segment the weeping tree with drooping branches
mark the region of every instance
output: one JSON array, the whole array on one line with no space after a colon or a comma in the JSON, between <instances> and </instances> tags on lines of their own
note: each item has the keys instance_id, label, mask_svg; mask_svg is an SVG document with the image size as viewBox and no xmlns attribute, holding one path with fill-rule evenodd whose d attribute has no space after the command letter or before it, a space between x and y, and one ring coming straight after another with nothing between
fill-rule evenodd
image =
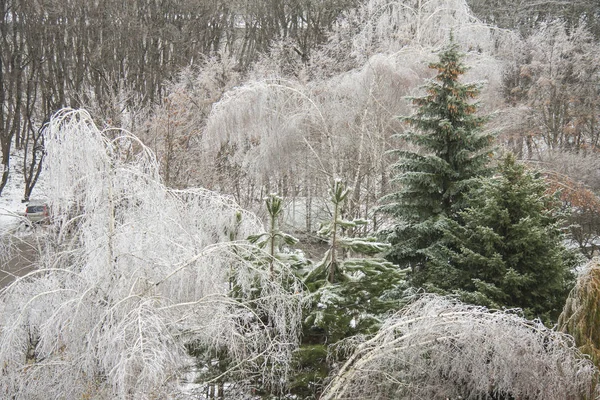
<instances>
[{"instance_id":1,"label":"weeping tree with drooping branches","mask_svg":"<svg viewBox=\"0 0 600 400\"><path fill-rule=\"evenodd\" d=\"M465 305L455 300L428 294L391 317L374 336L354 338L347 343L354 352L339 369L325 390L321 400L364 399L445 399L449 398L476 399L513 399L522 398L538 400L591 399L598 395L597 387L598 371L590 360L578 350L571 336L547 328L540 321L528 321L514 311L492 311L480 306Z\"/></svg>"},{"instance_id":2,"label":"weeping tree with drooping branches","mask_svg":"<svg viewBox=\"0 0 600 400\"><path fill-rule=\"evenodd\" d=\"M164 397L177 393L176 379L193 363L185 347L192 343L210 349L226 349L231 363L223 377L243 383L257 376L274 391L282 390L292 352L298 341L300 319L299 296L290 295L289 288L300 294L301 289L292 272L281 265L276 277L249 260L248 254L255 254L259 249L245 241L231 242L231 236L244 237L263 229L257 218L239 207L232 199L204 189L170 190L161 184L155 156L132 135L120 130L99 131L86 111L64 110L53 118L48 129L46 175L53 222L47 231L38 269L20 278L0 292L0 352L2 397L36 398L149 398ZM235 298L230 295L229 283L233 276L237 290Z\"/></svg>"}]
</instances>

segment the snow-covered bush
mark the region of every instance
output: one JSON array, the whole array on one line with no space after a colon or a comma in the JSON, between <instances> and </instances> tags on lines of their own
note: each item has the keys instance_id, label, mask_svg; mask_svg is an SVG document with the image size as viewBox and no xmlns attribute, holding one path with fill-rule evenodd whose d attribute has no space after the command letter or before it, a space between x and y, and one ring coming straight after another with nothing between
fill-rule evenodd
<instances>
[{"instance_id":1,"label":"snow-covered bush","mask_svg":"<svg viewBox=\"0 0 600 400\"><path fill-rule=\"evenodd\" d=\"M528 321L513 311L491 311L483 307L466 305L444 297L426 295L389 319L375 336L349 343L355 350L330 383L321 399L475 399L502 398L552 400L595 398L598 374L592 362L578 351L571 337L548 328L538 321Z\"/></svg>"},{"instance_id":2,"label":"snow-covered bush","mask_svg":"<svg viewBox=\"0 0 600 400\"><path fill-rule=\"evenodd\" d=\"M291 296L281 283L285 282L288 288L294 277L281 266L276 275L248 260L247 253L259 251L246 242L233 240L262 230L261 223L253 215L242 210L231 199L203 189L169 190L159 180L157 163L153 154L132 135L119 130L100 132L86 111L63 110L53 118L48 129L46 176L53 221L38 269L19 279L0 293L0 397L22 399L73 398L163 398L174 391L176 378L190 362L185 345L191 343L209 348L226 349L232 362L231 373L241 380L248 375L260 375L265 384L277 387L285 382L288 362L296 345L300 318L298 296ZM232 285L236 285L236 297L230 296Z\"/></svg>"}]
</instances>

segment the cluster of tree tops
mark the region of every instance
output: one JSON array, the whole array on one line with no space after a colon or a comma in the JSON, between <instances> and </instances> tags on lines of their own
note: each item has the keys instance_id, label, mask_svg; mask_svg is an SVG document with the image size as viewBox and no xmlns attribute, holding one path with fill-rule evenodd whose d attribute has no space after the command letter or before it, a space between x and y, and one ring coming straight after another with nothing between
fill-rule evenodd
<instances>
[{"instance_id":1,"label":"cluster of tree tops","mask_svg":"<svg viewBox=\"0 0 600 400\"><path fill-rule=\"evenodd\" d=\"M266 233L250 237L251 242L266 250L268 257L256 261L270 268L270 274L277 273L274 261L290 265L302 281L308 293L304 302L302 345L296 352L289 391L300 398L319 398L327 379L348 357L346 341L358 335L375 335L389 316L425 292L451 296L465 303L496 309L520 309L526 318L554 326L575 283L574 270L581 260L576 251L565 248L562 202L541 174L519 163L510 152L494 159L494 136L482 129L487 119L477 114L477 107L473 102L479 92L478 85L461 83L459 78L466 70L456 44L452 42L440 55L439 60L429 66L438 72L434 79L425 86L425 96L412 98L417 112L403 120L415 130L398 137L414 145L411 150L397 150L398 162L393 166L400 190L384 197L380 211L392 216L393 224L379 232L377 238L357 235L357 230L369 221L343 218L350 190L341 180L333 180L329 196L331 217L317 233L329 246L321 261L313 262L291 248L298 240L283 232L279 224L284 208L282 197L271 195L266 199L268 226ZM564 329L577 335L578 344L597 360L597 345L570 317L579 312L577 320L586 319L575 297L569 301L570 307L561 318ZM228 366L226 358L206 370L207 377L218 375L223 379ZM205 366L218 354L206 354L196 348L200 362ZM591 295L581 297L593 301L600 293L590 288ZM215 396L223 391L222 387L211 391Z\"/></svg>"},{"instance_id":2,"label":"cluster of tree tops","mask_svg":"<svg viewBox=\"0 0 600 400\"><path fill-rule=\"evenodd\" d=\"M220 126L214 118L200 135L198 127L220 109L209 109L237 82L226 74L244 75L280 39L288 53L308 64L340 14L357 5L354 1L308 2L66 2L40 3L16 0L3 2L0 111L3 174L0 191L7 182L11 145L25 148L26 199L39 173L43 154L43 123L57 108L87 106L106 123L151 131L141 121L148 115L160 135L143 138L158 151L164 180L169 186L183 187L192 182L177 179L190 173L190 166L201 166L201 181L241 199L256 190L303 187L324 198L315 180L295 181L292 174L282 174L271 188L269 176L280 173L268 163L274 158L292 165L292 155L314 156L315 168L306 175L328 174L330 220L317 232L329 246L321 261L311 262L298 253L280 250L283 242L291 246L295 240L276 225L283 208L279 197L268 197L269 230L249 239L268 251L255 261L277 275L277 260L294 268L308 291L303 310L302 345L297 354L290 390L303 398L318 397L325 377L347 357L345 338L377 333L385 317L409 301L411 293L425 291L449 295L471 304L500 308L521 308L526 318L539 318L549 325L556 322L575 279L571 270L578 262L576 254L565 247L561 209L565 201L577 207L577 216L589 206L599 216L596 197L559 176L551 182L564 189L560 199L544 178L508 154L496 156L495 141L475 103L480 87L459 80L466 70L456 43L452 43L431 66L437 75L423 88L423 95L411 99L417 110L394 127L398 146L393 156L383 155L389 143L382 130L371 129L366 109L356 126L341 118L343 105L352 92L338 92L337 102L318 103L328 93L320 80L313 92L278 81L241 87L229 94L230 105L252 93L257 101L245 101L248 113L228 114ZM596 87L585 83L587 71L593 70L588 46L598 40L598 3L584 0L573 2L470 2L482 20L534 36L539 23L557 17L563 20L536 39L541 45L523 52L514 65L504 71L503 99L514 104L526 104L539 117L515 146L519 157L532 155L534 146L595 152L598 144ZM184 67L197 62L212 69L209 81L218 89L194 96L198 76L182 73L167 95L164 83ZM217 386L230 378L227 357L190 347L191 352L202 357ZM209 135L211 127L222 135L214 165L200 163L191 145ZM227 131L238 117L243 124L231 130L264 133L271 127L249 117L272 116L271 126L290 128L275 138L257 135L236 139ZM380 220L375 230L378 238L355 235L366 223L358 214L371 215L375 207ZM582 328L568 318L566 325L591 354L595 348ZM355 172L352 192L334 175ZM359 152L348 151L340 161L339 143L360 144ZM542 67L535 49L558 51ZM283 142L293 134L296 121L306 135L295 142ZM398 101L374 95L368 99L383 107ZM207 170L214 167L226 183L212 182ZM389 118L372 117L373 127L390 126ZM336 116L353 136L337 135ZM290 150L282 157L266 150L271 139L279 151ZM573 35L581 23L592 36ZM405 76L384 82L395 90ZM388 162L395 158L391 182L387 182ZM584 320L591 315L574 308ZM380 158L366 159L368 150ZM256 157L244 159L241 150ZM382 189L369 190L373 181ZM232 286L231 297L242 289ZM368 149L379 140L385 145ZM253 180L250 173L267 177ZM420 2L410 9L419 12ZM294 153L300 144L304 153ZM264 327L272 323L265 316Z\"/></svg>"},{"instance_id":3,"label":"cluster of tree tops","mask_svg":"<svg viewBox=\"0 0 600 400\"><path fill-rule=\"evenodd\" d=\"M273 42L284 40L287 44L289 52L308 63L315 49L328 40L329 33L342 14L362 4L355 0L308 1L296 0L264 0L223 2L178 0L168 1L63 1L6 0L0 6L1 17L0 34L2 43L0 58L0 123L1 165L0 195L7 182L10 166L11 148L26 149L26 156L22 167L25 183L24 199L28 199L37 179L43 156L42 128L54 112L63 107L87 108L100 120L113 126L122 124L125 110L130 115L149 106L163 103L166 83L186 66L201 66L204 60L214 54L227 54L234 59L237 72L247 71L255 61L272 50ZM477 16L487 23L529 34L541 22L558 18L573 26L584 23L596 37L600 36L598 3L592 0L563 1L502 1L470 0L469 5ZM421 3L409 5L415 8L421 8Z\"/></svg>"}]
</instances>

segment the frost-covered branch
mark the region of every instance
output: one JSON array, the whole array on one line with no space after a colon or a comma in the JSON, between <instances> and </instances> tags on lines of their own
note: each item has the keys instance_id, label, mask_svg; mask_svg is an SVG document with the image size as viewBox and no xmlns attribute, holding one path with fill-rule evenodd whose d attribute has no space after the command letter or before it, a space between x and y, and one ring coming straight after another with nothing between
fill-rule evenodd
<instances>
[{"instance_id":1,"label":"frost-covered branch","mask_svg":"<svg viewBox=\"0 0 600 400\"><path fill-rule=\"evenodd\" d=\"M564 308L558 320L558 325L560 330L573 336L579 349L583 352L589 355L597 366L600 364L600 333L599 329L600 305L599 299L600 293L600 266L598 258L594 258L587 265L578 278L575 286L572 290L568 297Z\"/></svg>"},{"instance_id":2,"label":"frost-covered branch","mask_svg":"<svg viewBox=\"0 0 600 400\"><path fill-rule=\"evenodd\" d=\"M192 362L185 346L201 345L208 349L226 349L234 367L226 372L240 380L259 375L265 384L276 389L284 384L292 351L297 345L300 320L299 295L301 289L293 274L282 265L277 265L277 275L249 260L260 249L247 243L231 242L232 237L244 237L262 230L259 219L239 207L232 199L204 189L170 190L160 182L156 160L150 151L128 132L100 132L85 111L65 110L53 117L48 130L48 153L45 173L53 219L37 270L18 280L0 292L0 364L4 368L0 377L1 397L26 399L49 398L163 398L175 391L175 379ZM236 285L235 297L231 292L231 281Z\"/></svg>"},{"instance_id":3,"label":"frost-covered branch","mask_svg":"<svg viewBox=\"0 0 600 400\"><path fill-rule=\"evenodd\" d=\"M539 321L527 321L512 311L491 311L482 307L470 306L446 298L431 295L423 297L389 319L374 337L353 343L354 353L340 369L327 388L321 399L366 399L419 398L436 399L457 398L472 399L489 398L519 398L553 400L591 398L596 394L597 371L591 362L577 350L571 337L547 328Z\"/></svg>"}]
</instances>

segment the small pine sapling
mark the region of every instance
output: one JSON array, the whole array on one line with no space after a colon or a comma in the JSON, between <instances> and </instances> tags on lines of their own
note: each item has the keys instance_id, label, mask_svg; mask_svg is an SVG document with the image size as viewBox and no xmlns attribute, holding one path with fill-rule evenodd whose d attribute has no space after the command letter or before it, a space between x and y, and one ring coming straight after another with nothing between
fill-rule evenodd
<instances>
[{"instance_id":1,"label":"small pine sapling","mask_svg":"<svg viewBox=\"0 0 600 400\"><path fill-rule=\"evenodd\" d=\"M298 352L300 371L294 378L298 387L303 386L314 394L320 392L322 381L330 369L332 360L326 356L331 353L332 345L347 337L359 334L372 334L379 328L383 316L398 309L401 303L401 291L404 286L406 271L376 255L386 250L390 246L371 237L350 237L345 235L346 230L367 224L367 220L347 220L343 218L342 207L350 191L340 180L336 180L331 190L332 219L320 228L319 235L328 242L329 247L321 261L303 279L309 293L305 301L304 334L302 345ZM307 391L299 394L308 395Z\"/></svg>"},{"instance_id":2,"label":"small pine sapling","mask_svg":"<svg viewBox=\"0 0 600 400\"><path fill-rule=\"evenodd\" d=\"M275 194L271 194L265 199L265 203L269 219L267 232L249 236L248 241L256 245L261 249L267 252L269 258L268 263L271 276L275 273L274 268L275 261L279 261L294 267L299 267L308 263L301 252L285 252L281 250L282 245L291 246L295 245L299 241L295 237L282 231L279 223L283 210L283 198Z\"/></svg>"},{"instance_id":3,"label":"small pine sapling","mask_svg":"<svg viewBox=\"0 0 600 400\"><path fill-rule=\"evenodd\" d=\"M345 230L365 225L367 221L358 219L354 220L345 220L342 215L342 208L350 191L340 180L336 180L331 190L332 219L321 227L318 233L322 238L328 241L329 247L322 260L304 279L310 293L311 311L304 322L322 333L326 342L331 343L358 332L369 333L377 328L380 315L397 306L396 302L390 299L388 295L403 285L406 271L383 259L375 256L387 249L389 245L378 241L372 237L351 237L343 235Z\"/></svg>"}]
</instances>

